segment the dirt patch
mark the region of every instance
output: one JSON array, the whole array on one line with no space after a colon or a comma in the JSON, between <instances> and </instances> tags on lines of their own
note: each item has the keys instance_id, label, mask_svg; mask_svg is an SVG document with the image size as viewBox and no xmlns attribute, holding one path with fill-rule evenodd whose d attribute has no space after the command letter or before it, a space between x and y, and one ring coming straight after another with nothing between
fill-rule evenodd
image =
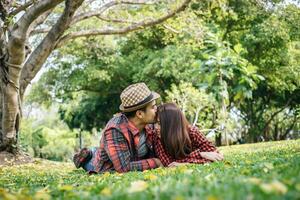
<instances>
[{"instance_id":1,"label":"dirt patch","mask_svg":"<svg viewBox=\"0 0 300 200\"><path fill-rule=\"evenodd\" d=\"M0 152L0 166L5 166L18 165L23 164L30 163L34 161L34 159L27 154L23 152L20 152L15 155L11 153L5 151L1 151L3 152Z\"/></svg>"}]
</instances>

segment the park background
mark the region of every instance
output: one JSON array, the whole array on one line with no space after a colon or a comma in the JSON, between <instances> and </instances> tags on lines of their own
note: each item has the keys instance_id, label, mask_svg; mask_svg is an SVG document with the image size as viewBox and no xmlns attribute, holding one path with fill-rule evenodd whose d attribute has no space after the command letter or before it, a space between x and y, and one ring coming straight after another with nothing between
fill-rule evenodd
<instances>
[{"instance_id":1,"label":"park background","mask_svg":"<svg viewBox=\"0 0 300 200\"><path fill-rule=\"evenodd\" d=\"M300 138L300 41L300 9L298 4L261 2L235 1L209 1L191 3L189 8L177 16L160 25L125 35L92 37L76 39L52 54L24 97L24 114L19 136L21 147L33 156L56 160L69 160L75 149L80 147L80 137L82 146L98 145L102 129L111 117L119 111L121 91L130 84L143 81L153 90L161 94L163 102L175 101L186 115L191 124L197 125L208 138L218 146L239 143L250 143L262 141L273 141ZM81 22L83 26L94 26L99 20L92 19ZM130 10L123 13L113 10L120 17L125 18ZM143 13L151 12L144 8Z\"/></svg>"},{"instance_id":2,"label":"park background","mask_svg":"<svg viewBox=\"0 0 300 200\"><path fill-rule=\"evenodd\" d=\"M138 1L127 3L117 1L101 14L75 21L65 32L65 36L97 27L105 27L104 31L77 37L61 37L39 68L33 68L35 60L31 63L30 53L38 54L41 50L39 46L67 7L63 1L51 9L42 23L31 29L25 44L27 60L23 66L32 70L30 82L20 79L22 117L19 129L15 134L14 139L7 149L15 149L19 152L24 152L32 158L41 158L21 168L14 164L14 158L4 160L10 167L1 169L0 196L22 199L29 196L51 198L78 198L81 194L86 198L131 198L134 193L134 198L195 199L200 195L208 199L300 199L299 155L300 117L300 6L298 1L262 0L171 1ZM83 171L77 170L70 163L74 152L82 147L98 146L102 130L107 122L118 110L120 103L120 93L127 85L144 81L150 88L161 95L161 102L176 101L191 123L197 126L225 155L227 161L206 166L194 166L168 170L160 169L142 174L134 173L123 176L106 174L98 177L87 177ZM144 19L151 21L175 10L181 4L185 5L174 16L153 25L137 26L136 31L124 31L119 34L115 30L134 26ZM110 1L84 1L77 12L92 13ZM17 24L24 11L8 19L7 26ZM6 131L1 132L1 142L5 143ZM133 190L127 194L126 188L143 188L139 191ZM26 5L26 1L15 1L17 5ZM27 5L28 10L40 2ZM2 72L2 84L6 83ZM172 193L172 188L177 188L177 192ZM4 86L1 91L5 95ZM29 71L24 71L25 77Z\"/></svg>"}]
</instances>

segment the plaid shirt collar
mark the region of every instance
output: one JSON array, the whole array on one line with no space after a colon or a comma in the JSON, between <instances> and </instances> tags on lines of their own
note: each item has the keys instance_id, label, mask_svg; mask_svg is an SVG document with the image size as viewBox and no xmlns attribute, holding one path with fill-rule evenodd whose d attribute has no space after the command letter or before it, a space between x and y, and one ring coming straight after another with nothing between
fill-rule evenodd
<instances>
[{"instance_id":1,"label":"plaid shirt collar","mask_svg":"<svg viewBox=\"0 0 300 200\"><path fill-rule=\"evenodd\" d=\"M120 113L119 113L114 116L114 117L107 125L105 128L105 130L109 130L111 128L118 128L123 129L122 133L124 134L128 134L128 131L131 132L134 137L136 137L140 132L138 128L134 125L134 123L129 120L124 114ZM154 129L154 125L152 124L147 124L144 129L145 131L148 136L152 134L153 134Z\"/></svg>"},{"instance_id":2,"label":"plaid shirt collar","mask_svg":"<svg viewBox=\"0 0 300 200\"><path fill-rule=\"evenodd\" d=\"M133 136L137 136L135 135L139 134L140 131L139 130L134 124L134 123L127 119L128 123L128 127L130 131L133 135ZM124 117L126 117L125 115Z\"/></svg>"}]
</instances>

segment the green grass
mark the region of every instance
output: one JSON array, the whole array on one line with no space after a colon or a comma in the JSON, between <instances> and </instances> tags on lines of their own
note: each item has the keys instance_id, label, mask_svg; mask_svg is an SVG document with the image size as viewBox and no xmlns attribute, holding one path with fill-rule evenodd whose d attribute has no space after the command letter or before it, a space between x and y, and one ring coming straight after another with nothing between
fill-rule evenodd
<instances>
[{"instance_id":1,"label":"green grass","mask_svg":"<svg viewBox=\"0 0 300 200\"><path fill-rule=\"evenodd\" d=\"M72 164L47 161L38 161L32 164L17 166L4 167L0 168L0 199L96 199L172 199L176 200L185 199L207 199L211 200L222 199L243 199L247 200L256 199L300 199L300 140L293 140L289 141L271 142L266 143L239 145L219 148L225 154L225 161L206 165L192 165L173 168L158 169L142 172L132 172L125 174L111 174L107 173L100 175L95 175L89 176L82 170L75 169Z\"/></svg>"}]
</instances>

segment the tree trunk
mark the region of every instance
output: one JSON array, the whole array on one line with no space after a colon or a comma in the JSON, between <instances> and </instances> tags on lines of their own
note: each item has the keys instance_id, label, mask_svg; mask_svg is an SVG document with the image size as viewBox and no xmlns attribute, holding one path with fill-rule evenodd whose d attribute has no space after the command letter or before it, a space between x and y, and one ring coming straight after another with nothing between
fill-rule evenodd
<instances>
[{"instance_id":1,"label":"tree trunk","mask_svg":"<svg viewBox=\"0 0 300 200\"><path fill-rule=\"evenodd\" d=\"M3 140L2 129L2 122L1 124L2 120L2 89L1 88L3 87L0 87L0 151L3 144ZM0 76L0 82L1 80L1 74Z\"/></svg>"},{"instance_id":2,"label":"tree trunk","mask_svg":"<svg viewBox=\"0 0 300 200\"><path fill-rule=\"evenodd\" d=\"M8 85L4 88L3 97L3 108L4 112L2 117L3 135L3 143L6 150L7 151L11 152L15 152L15 151L17 147L17 142L20 123L20 115L18 95L18 91L10 85Z\"/></svg>"},{"instance_id":3,"label":"tree trunk","mask_svg":"<svg viewBox=\"0 0 300 200\"><path fill-rule=\"evenodd\" d=\"M221 146L222 144L222 134L221 133L217 133L215 136L216 147L217 146Z\"/></svg>"},{"instance_id":4,"label":"tree trunk","mask_svg":"<svg viewBox=\"0 0 300 200\"><path fill-rule=\"evenodd\" d=\"M278 140L278 123L275 123L274 126L273 136L273 140L276 141Z\"/></svg>"},{"instance_id":5,"label":"tree trunk","mask_svg":"<svg viewBox=\"0 0 300 200\"><path fill-rule=\"evenodd\" d=\"M81 150L82 148L82 129L80 129L79 132L79 146Z\"/></svg>"},{"instance_id":6,"label":"tree trunk","mask_svg":"<svg viewBox=\"0 0 300 200\"><path fill-rule=\"evenodd\" d=\"M29 73L29 78L26 82L22 82L21 86L23 94L24 94L27 85L34 77L54 48L56 43L60 37L68 27L77 8L82 4L83 0L67 0L66 3L65 10L56 23L35 50L24 63L26 55L25 54L25 43L29 26L42 14L48 10L51 9L61 2L61 0L52 0L50 1L40 1L28 10L11 29L6 45L1 45L0 55L2 102L2 144L0 151L4 150L10 152L17 153L17 145L21 114L21 102L20 83L21 71L25 66L25 71ZM0 33L0 42L5 41ZM34 66L33 68L29 68L28 66Z\"/></svg>"},{"instance_id":7,"label":"tree trunk","mask_svg":"<svg viewBox=\"0 0 300 200\"><path fill-rule=\"evenodd\" d=\"M195 114L194 123L193 121L193 125L194 127L197 123L199 116L199 114L201 110L201 108L197 108Z\"/></svg>"},{"instance_id":8,"label":"tree trunk","mask_svg":"<svg viewBox=\"0 0 300 200\"><path fill-rule=\"evenodd\" d=\"M1 125L1 140L0 151L7 151L13 153L17 153L17 145L18 135L20 124L20 119L21 115L20 106L21 104L19 96L19 81L18 81L20 74L20 68L17 67L13 68L9 68L9 72L7 66L2 65L1 68L1 108L1 120L2 118Z\"/></svg>"},{"instance_id":9,"label":"tree trunk","mask_svg":"<svg viewBox=\"0 0 300 200\"><path fill-rule=\"evenodd\" d=\"M280 138L278 139L284 140L288 137L287 136L290 132L291 131L292 131L297 122L298 119L297 114L294 114L294 116L293 120L291 124L287 129L282 135L280 133Z\"/></svg>"}]
</instances>

